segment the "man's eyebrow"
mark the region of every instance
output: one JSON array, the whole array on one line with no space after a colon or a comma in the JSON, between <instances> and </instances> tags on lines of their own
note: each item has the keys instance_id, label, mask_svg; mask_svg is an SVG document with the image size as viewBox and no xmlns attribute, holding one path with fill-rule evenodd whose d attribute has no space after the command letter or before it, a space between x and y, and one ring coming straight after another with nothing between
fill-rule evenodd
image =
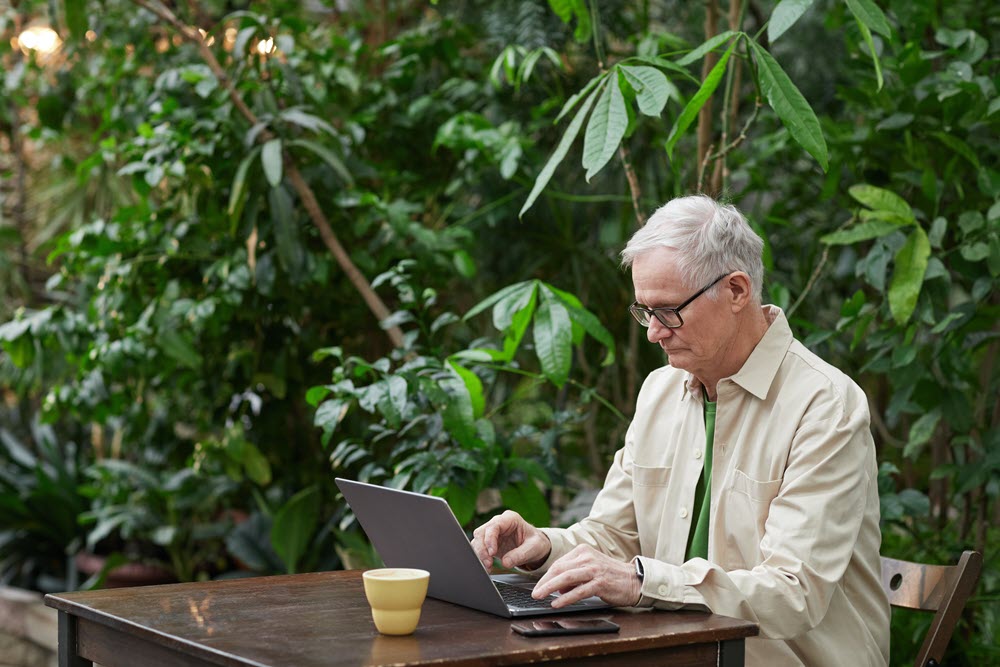
<instances>
[{"instance_id":1,"label":"man's eyebrow","mask_svg":"<svg viewBox=\"0 0 1000 667\"><path fill-rule=\"evenodd\" d=\"M641 306L645 308L651 309L664 308L671 308L676 306L676 304L672 304L668 305L661 301L659 305L652 305L648 304L636 299L635 301L636 305Z\"/></svg>"}]
</instances>

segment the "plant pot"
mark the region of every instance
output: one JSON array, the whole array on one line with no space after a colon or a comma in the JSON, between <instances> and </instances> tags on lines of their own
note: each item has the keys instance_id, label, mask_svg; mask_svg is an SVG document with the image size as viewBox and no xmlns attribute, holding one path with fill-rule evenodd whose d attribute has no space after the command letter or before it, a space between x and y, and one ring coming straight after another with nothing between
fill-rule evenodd
<instances>
[{"instance_id":1,"label":"plant pot","mask_svg":"<svg viewBox=\"0 0 1000 667\"><path fill-rule=\"evenodd\" d=\"M170 570L158 565L140 562L130 562L111 569L106 576L102 587L109 588L127 587L170 583L175 582L176 578ZM78 570L88 577L98 574L105 566L108 557L88 552L78 552L74 558L74 562Z\"/></svg>"}]
</instances>

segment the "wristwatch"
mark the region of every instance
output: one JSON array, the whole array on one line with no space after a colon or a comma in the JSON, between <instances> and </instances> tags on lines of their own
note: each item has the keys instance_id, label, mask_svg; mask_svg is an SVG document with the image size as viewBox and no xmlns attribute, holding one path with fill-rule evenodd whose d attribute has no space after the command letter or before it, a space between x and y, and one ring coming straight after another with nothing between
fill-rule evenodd
<instances>
[{"instance_id":1,"label":"wristwatch","mask_svg":"<svg viewBox=\"0 0 1000 667\"><path fill-rule=\"evenodd\" d=\"M642 562L640 558L636 557L635 560L636 574L641 583L644 579L644 571Z\"/></svg>"}]
</instances>

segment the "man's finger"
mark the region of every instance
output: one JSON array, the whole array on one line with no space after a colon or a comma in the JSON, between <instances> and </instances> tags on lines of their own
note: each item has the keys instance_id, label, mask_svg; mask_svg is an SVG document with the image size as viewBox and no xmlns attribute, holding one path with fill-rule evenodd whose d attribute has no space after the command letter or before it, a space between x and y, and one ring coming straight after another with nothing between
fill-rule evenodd
<instances>
[{"instance_id":1,"label":"man's finger","mask_svg":"<svg viewBox=\"0 0 1000 667\"><path fill-rule=\"evenodd\" d=\"M487 554L492 557L497 553L497 528L493 521L489 522L485 526L484 538L483 542L487 550Z\"/></svg>"},{"instance_id":2,"label":"man's finger","mask_svg":"<svg viewBox=\"0 0 1000 667\"><path fill-rule=\"evenodd\" d=\"M580 577L586 575L579 570L573 569L563 572L554 572L551 570L537 582L533 590L532 594L535 599L541 599L555 592L574 589L586 580Z\"/></svg>"},{"instance_id":3,"label":"man's finger","mask_svg":"<svg viewBox=\"0 0 1000 667\"><path fill-rule=\"evenodd\" d=\"M567 591L551 602L553 608L561 608L589 597L595 594L598 585L594 579L580 584Z\"/></svg>"},{"instance_id":4,"label":"man's finger","mask_svg":"<svg viewBox=\"0 0 1000 667\"><path fill-rule=\"evenodd\" d=\"M526 542L518 547L509 551L502 557L501 561L505 567L511 568L519 566L533 560L531 552L532 545Z\"/></svg>"}]
</instances>

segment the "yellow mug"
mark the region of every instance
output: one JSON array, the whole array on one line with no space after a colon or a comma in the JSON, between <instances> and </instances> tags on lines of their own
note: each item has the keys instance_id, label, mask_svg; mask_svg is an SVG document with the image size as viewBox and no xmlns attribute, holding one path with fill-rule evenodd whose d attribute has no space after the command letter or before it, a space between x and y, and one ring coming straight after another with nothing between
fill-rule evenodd
<instances>
[{"instance_id":1,"label":"yellow mug","mask_svg":"<svg viewBox=\"0 0 1000 667\"><path fill-rule=\"evenodd\" d=\"M408 568L382 568L365 571L363 575L364 590L371 608L373 620L378 631L387 635L407 635L413 633L419 621L422 604L426 596L430 574L427 570Z\"/></svg>"}]
</instances>

